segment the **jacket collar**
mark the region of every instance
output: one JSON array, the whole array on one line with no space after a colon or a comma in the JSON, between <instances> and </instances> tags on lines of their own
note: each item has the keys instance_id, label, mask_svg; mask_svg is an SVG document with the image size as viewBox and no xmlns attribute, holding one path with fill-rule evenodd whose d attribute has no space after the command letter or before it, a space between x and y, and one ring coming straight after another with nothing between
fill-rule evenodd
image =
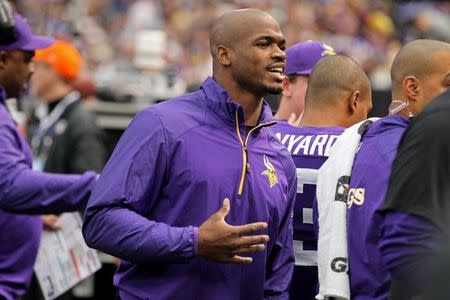
<instances>
[{"instance_id":1,"label":"jacket collar","mask_svg":"<svg viewBox=\"0 0 450 300\"><path fill-rule=\"evenodd\" d=\"M210 108L220 117L224 119L229 122L234 122L236 110L238 111L239 119L240 123L244 123L244 116L242 107L238 104L232 100L227 91L211 77L208 77L202 84L200 89L204 91L206 98L207 103ZM258 124L265 123L273 121L273 117L272 112L269 106L265 100L263 100L262 111L259 119Z\"/></svg>"},{"instance_id":2,"label":"jacket collar","mask_svg":"<svg viewBox=\"0 0 450 300\"><path fill-rule=\"evenodd\" d=\"M371 136L378 135L390 130L400 128L405 128L409 125L410 121L410 120L400 115L389 115L391 116L386 116L378 120L370 125L365 135L366 136Z\"/></svg>"}]
</instances>

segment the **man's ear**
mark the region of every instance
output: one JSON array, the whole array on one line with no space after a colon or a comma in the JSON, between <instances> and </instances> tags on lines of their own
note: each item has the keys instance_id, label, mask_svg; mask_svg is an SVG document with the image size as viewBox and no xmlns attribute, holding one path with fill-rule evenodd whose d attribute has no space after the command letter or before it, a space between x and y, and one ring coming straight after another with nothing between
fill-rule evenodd
<instances>
[{"instance_id":1,"label":"man's ear","mask_svg":"<svg viewBox=\"0 0 450 300\"><path fill-rule=\"evenodd\" d=\"M282 82L282 95L287 97L291 97L292 95L292 90L290 89L291 85L290 86L289 78L286 77L288 76L285 76Z\"/></svg>"},{"instance_id":2,"label":"man's ear","mask_svg":"<svg viewBox=\"0 0 450 300\"><path fill-rule=\"evenodd\" d=\"M230 66L231 64L230 50L224 46L223 45L219 45L216 50L216 57L219 63L223 65L224 66Z\"/></svg>"},{"instance_id":3,"label":"man's ear","mask_svg":"<svg viewBox=\"0 0 450 300\"><path fill-rule=\"evenodd\" d=\"M420 93L420 82L415 76L411 75L405 78L402 82L402 87L403 91L407 96L409 101L415 101L419 95Z\"/></svg>"},{"instance_id":4,"label":"man's ear","mask_svg":"<svg viewBox=\"0 0 450 300\"><path fill-rule=\"evenodd\" d=\"M356 113L357 109L360 104L361 96L361 92L358 90L356 90L352 92L348 98L348 110L350 114L350 115L354 115Z\"/></svg>"}]
</instances>

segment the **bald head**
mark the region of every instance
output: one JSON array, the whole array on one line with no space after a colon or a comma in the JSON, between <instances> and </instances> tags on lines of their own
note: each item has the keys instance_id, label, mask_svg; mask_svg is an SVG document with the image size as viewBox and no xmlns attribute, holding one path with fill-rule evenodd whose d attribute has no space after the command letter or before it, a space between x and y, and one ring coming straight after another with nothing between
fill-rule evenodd
<instances>
[{"instance_id":1,"label":"bald head","mask_svg":"<svg viewBox=\"0 0 450 300\"><path fill-rule=\"evenodd\" d=\"M392 65L391 70L392 89L393 99L396 99L402 88L402 84L405 78L409 76L413 76L421 80L438 69L440 63L441 63L437 57L439 53L450 53L450 44L441 41L420 39L421 40L415 40L403 46L398 53L395 58Z\"/></svg>"},{"instance_id":2,"label":"bald head","mask_svg":"<svg viewBox=\"0 0 450 300\"><path fill-rule=\"evenodd\" d=\"M310 76L309 82L305 98L305 110L308 106L327 105L340 99L344 93L350 93L359 90L362 96L365 97L371 92L369 79L362 69L354 60L349 57L340 55L336 55L323 58L316 64Z\"/></svg>"},{"instance_id":3,"label":"bald head","mask_svg":"<svg viewBox=\"0 0 450 300\"><path fill-rule=\"evenodd\" d=\"M256 9L244 9L227 12L218 19L211 30L210 41L211 54L213 59L213 77L235 100L243 97L251 101L255 100L260 101L261 97L270 94L277 94L282 91L283 73L286 57L284 50L286 45L286 41L278 23L268 14Z\"/></svg>"},{"instance_id":4,"label":"bald head","mask_svg":"<svg viewBox=\"0 0 450 300\"><path fill-rule=\"evenodd\" d=\"M215 60L218 46L223 46L232 48L239 41L260 26L266 26L268 21L277 25L279 24L267 13L257 9L241 9L239 10L233 10L226 13L219 17L214 24L211 30L210 37L210 51L214 61Z\"/></svg>"}]
</instances>

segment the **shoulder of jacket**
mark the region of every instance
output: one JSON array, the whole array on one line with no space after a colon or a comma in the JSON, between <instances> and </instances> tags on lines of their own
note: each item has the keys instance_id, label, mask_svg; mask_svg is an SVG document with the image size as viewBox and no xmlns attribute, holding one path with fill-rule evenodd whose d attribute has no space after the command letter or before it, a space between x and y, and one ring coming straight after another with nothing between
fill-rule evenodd
<instances>
[{"instance_id":1,"label":"shoulder of jacket","mask_svg":"<svg viewBox=\"0 0 450 300\"><path fill-rule=\"evenodd\" d=\"M194 128L197 128L205 124L208 112L205 101L201 101L200 96L191 94L186 95L171 99L147 108L149 114L158 119L162 127L175 139L181 136L186 132Z\"/></svg>"}]
</instances>

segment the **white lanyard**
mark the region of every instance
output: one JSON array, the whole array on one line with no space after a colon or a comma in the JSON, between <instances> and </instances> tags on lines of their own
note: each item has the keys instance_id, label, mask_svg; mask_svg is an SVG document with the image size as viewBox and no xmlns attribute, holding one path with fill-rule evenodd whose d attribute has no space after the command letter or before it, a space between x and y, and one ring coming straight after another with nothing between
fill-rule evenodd
<instances>
[{"instance_id":1,"label":"white lanyard","mask_svg":"<svg viewBox=\"0 0 450 300\"><path fill-rule=\"evenodd\" d=\"M47 132L49 128L55 125L55 124L70 105L80 99L80 92L74 91L64 97L56 106L48 116L41 120L40 124L37 130L32 139L32 143L33 149L38 149L40 143Z\"/></svg>"}]
</instances>

